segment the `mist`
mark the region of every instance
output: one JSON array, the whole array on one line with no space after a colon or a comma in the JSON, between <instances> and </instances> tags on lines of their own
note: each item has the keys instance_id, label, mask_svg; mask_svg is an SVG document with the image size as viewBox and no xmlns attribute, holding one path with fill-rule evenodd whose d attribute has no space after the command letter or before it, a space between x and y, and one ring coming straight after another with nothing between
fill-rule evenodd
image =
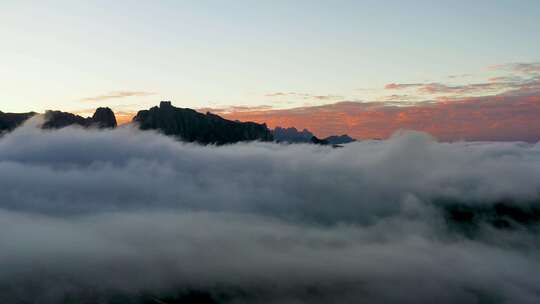
<instances>
[{"instance_id":1,"label":"mist","mask_svg":"<svg viewBox=\"0 0 540 304\"><path fill-rule=\"evenodd\" d=\"M0 303L170 303L194 296L212 303L532 303L540 303L540 245L538 211L540 199L540 144L479 142L440 143L424 133L399 132L388 140L354 142L340 149L313 145L286 145L267 143L245 143L216 147L182 143L154 132L143 132L129 126L111 130L96 130L71 127L53 131L36 128L33 121L0 138ZM451 208L470 209L474 217L463 224L452 217ZM528 215L513 217L493 211L503 205Z\"/></svg>"}]
</instances>

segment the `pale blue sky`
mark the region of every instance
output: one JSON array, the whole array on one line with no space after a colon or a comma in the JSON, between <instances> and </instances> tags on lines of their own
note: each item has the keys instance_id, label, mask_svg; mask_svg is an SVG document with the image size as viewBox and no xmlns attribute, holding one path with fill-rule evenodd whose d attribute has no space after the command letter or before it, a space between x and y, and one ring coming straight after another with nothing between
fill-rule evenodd
<instances>
[{"instance_id":1,"label":"pale blue sky","mask_svg":"<svg viewBox=\"0 0 540 304\"><path fill-rule=\"evenodd\" d=\"M46 109L81 110L107 104L121 110L144 108L163 99L172 99L177 106L194 107L218 107L230 105L290 107L311 103L324 103L330 100L309 100L297 97L275 98L264 95L277 92L295 92L314 95L338 95L346 99L368 100L375 98L376 92L361 89L378 89L391 82L441 81L451 75L468 73L473 75L468 81L476 81L485 76L489 65L517 62L538 62L540 58L540 0L415 1L391 0L324 1L202 1L47 1L0 0L0 35L2 39L0 50L0 111L42 111ZM106 99L98 101L82 101L85 98L120 92L152 92L156 95Z\"/></svg>"}]
</instances>

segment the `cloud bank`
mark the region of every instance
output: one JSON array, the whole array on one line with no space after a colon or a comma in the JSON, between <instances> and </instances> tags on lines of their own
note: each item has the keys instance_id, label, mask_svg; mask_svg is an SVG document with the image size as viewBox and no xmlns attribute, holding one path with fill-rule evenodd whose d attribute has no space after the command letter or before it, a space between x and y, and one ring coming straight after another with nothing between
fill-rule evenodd
<instances>
[{"instance_id":1,"label":"cloud bank","mask_svg":"<svg viewBox=\"0 0 540 304\"><path fill-rule=\"evenodd\" d=\"M540 63L514 63L493 66L489 68L490 73L482 80L475 82L429 82L389 83L384 86L379 96L370 97L371 102L358 102L358 97L347 98L340 96L319 99L340 102L316 106L310 105L286 109L254 109L246 111L238 111L220 112L226 118L266 123L271 127L295 127L299 129L307 128L319 137L324 137L345 133L359 139L387 138L397 131L403 129L426 132L443 141L468 140L523 141L535 142L540 140L540 126L536 118L540 113ZM295 97L302 96L294 92L278 92L266 96L283 97ZM451 75L449 79L462 79L473 75Z\"/></svg>"},{"instance_id":2,"label":"cloud bank","mask_svg":"<svg viewBox=\"0 0 540 304\"><path fill-rule=\"evenodd\" d=\"M399 97L393 98L391 102L342 102L320 106L289 109L284 110L250 111L227 113L222 113L225 118L266 123L270 127L295 127L299 129L307 128L319 137L324 137L337 134L346 134L359 139L388 138L395 132L402 129L426 132L443 141L467 140L478 141L522 141L537 142L540 138L540 126L537 122L537 118L540 114L540 95L536 94L529 95L502 95L470 98L448 99L442 99L430 102L419 102L413 105L397 106Z\"/></svg>"},{"instance_id":3,"label":"cloud bank","mask_svg":"<svg viewBox=\"0 0 540 304\"><path fill-rule=\"evenodd\" d=\"M452 205L489 210L501 202L525 210L538 207L540 195L540 145L520 143L439 143L422 133L400 133L387 141L369 141L350 144L341 149L307 145L286 145L250 143L219 147L184 144L151 132L143 132L127 127L103 131L68 128L55 131L45 131L34 128L31 122L0 139L0 301L4 303L187 303L191 302L265 303L537 303L540 299L540 242L537 225L512 224L512 228L502 230L486 221L477 221L473 235L452 228L445 210Z\"/></svg>"}]
</instances>

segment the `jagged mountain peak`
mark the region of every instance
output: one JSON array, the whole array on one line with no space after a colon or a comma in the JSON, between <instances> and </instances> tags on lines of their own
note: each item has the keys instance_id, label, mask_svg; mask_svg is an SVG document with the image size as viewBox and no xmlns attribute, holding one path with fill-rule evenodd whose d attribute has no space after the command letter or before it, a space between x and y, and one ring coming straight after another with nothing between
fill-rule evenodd
<instances>
[{"instance_id":1,"label":"jagged mountain peak","mask_svg":"<svg viewBox=\"0 0 540 304\"><path fill-rule=\"evenodd\" d=\"M273 139L271 133L266 126L252 122L241 122L228 120L211 113L204 114L188 108L182 108L174 107L170 101L161 101L158 107L153 107L148 110L142 110L138 112L133 121L137 123L142 130L158 130L164 134L177 137L184 141L201 143L202 144L215 144L219 145L239 142L242 141L270 141Z\"/></svg>"}]
</instances>

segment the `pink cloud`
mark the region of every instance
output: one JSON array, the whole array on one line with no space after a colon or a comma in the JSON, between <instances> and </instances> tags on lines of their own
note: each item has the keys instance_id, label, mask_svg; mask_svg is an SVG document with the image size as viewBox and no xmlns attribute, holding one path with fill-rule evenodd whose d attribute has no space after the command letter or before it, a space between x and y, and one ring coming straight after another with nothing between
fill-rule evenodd
<instances>
[{"instance_id":1,"label":"pink cloud","mask_svg":"<svg viewBox=\"0 0 540 304\"><path fill-rule=\"evenodd\" d=\"M445 100L438 102L424 102L413 106L399 107L382 103L371 103L343 102L321 106L279 110L230 113L224 116L230 119L261 122L267 123L271 127L295 127L301 129L307 128L318 136L326 136L346 133L356 138L362 139L377 138L387 138L397 130L404 129L428 132L440 140L446 141L463 140L485 140L526 141L535 142L540 140L540 125L537 120L540 115L540 94L530 96L513 96L499 95L482 97Z\"/></svg>"},{"instance_id":2,"label":"pink cloud","mask_svg":"<svg viewBox=\"0 0 540 304\"><path fill-rule=\"evenodd\" d=\"M516 63L511 65L512 69L519 72L526 73L534 73L532 74L540 73L540 63Z\"/></svg>"},{"instance_id":3,"label":"pink cloud","mask_svg":"<svg viewBox=\"0 0 540 304\"><path fill-rule=\"evenodd\" d=\"M337 95L316 95L304 93L292 92L273 92L275 93L270 93L263 95L266 97L298 97L304 99L326 100L336 100L343 99L343 96Z\"/></svg>"},{"instance_id":4,"label":"pink cloud","mask_svg":"<svg viewBox=\"0 0 540 304\"><path fill-rule=\"evenodd\" d=\"M420 83L407 83L403 84L397 83L390 83L386 85L385 84L384 89L389 90L398 90L410 88L419 87L424 85Z\"/></svg>"}]
</instances>

